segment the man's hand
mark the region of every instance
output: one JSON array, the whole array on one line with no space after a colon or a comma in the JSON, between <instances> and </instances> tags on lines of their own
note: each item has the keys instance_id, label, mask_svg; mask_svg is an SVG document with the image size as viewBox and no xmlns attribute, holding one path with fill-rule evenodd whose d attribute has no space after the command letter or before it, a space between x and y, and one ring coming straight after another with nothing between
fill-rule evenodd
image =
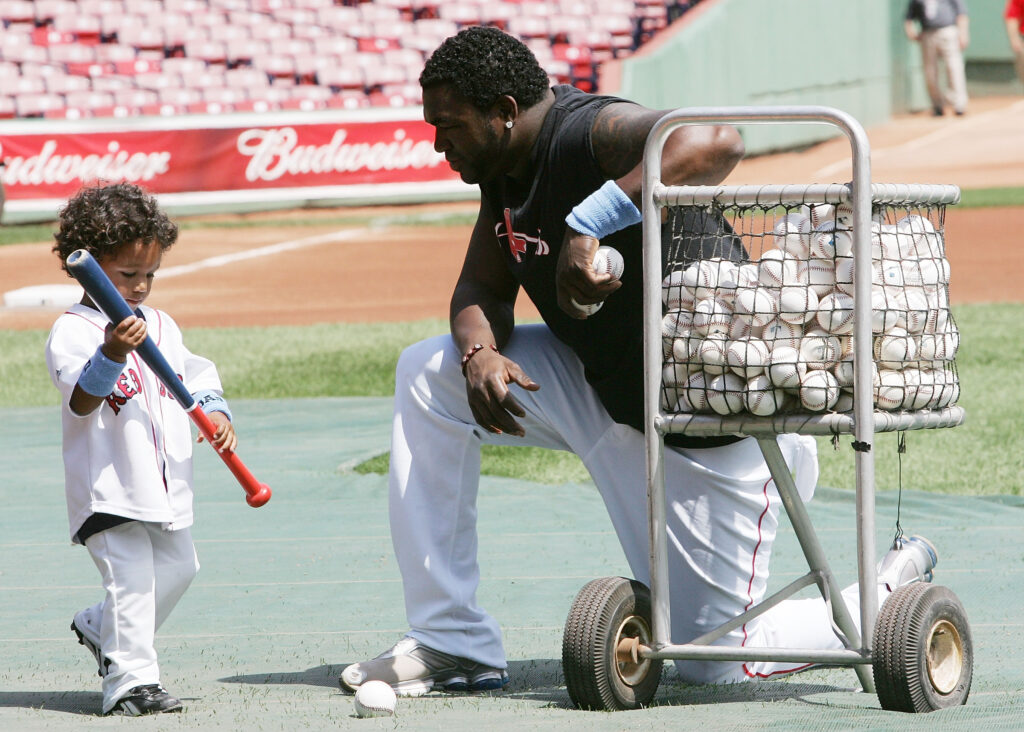
<instances>
[{"instance_id":1,"label":"man's hand","mask_svg":"<svg viewBox=\"0 0 1024 732\"><path fill-rule=\"evenodd\" d=\"M541 387L530 379L514 361L490 349L483 349L467 362L465 371L468 402L476 422L489 432L499 434L504 433L522 437L526 432L513 417L525 417L525 411L509 390L507 385L514 383L529 391L536 391Z\"/></svg>"},{"instance_id":2,"label":"man's hand","mask_svg":"<svg viewBox=\"0 0 1024 732\"><path fill-rule=\"evenodd\" d=\"M557 299L559 307L571 317L582 320L588 318L588 313L574 305L573 300L582 305L587 305L602 302L622 285L621 281L613 278L610 274L596 275L592 267L594 255L599 247L599 241L592 237L579 233L567 227L556 268L556 277Z\"/></svg>"}]
</instances>

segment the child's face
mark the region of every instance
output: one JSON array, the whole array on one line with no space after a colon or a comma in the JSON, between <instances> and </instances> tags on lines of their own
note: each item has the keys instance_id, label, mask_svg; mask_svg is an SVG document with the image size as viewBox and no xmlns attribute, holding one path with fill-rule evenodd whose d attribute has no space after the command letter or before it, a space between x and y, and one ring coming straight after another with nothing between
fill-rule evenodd
<instances>
[{"instance_id":1,"label":"child's face","mask_svg":"<svg viewBox=\"0 0 1024 732\"><path fill-rule=\"evenodd\" d=\"M151 290L155 274L161 263L162 251L158 243L154 242L146 244L138 241L121 245L115 251L113 255L98 260L100 266L133 311L148 297Z\"/></svg>"}]
</instances>

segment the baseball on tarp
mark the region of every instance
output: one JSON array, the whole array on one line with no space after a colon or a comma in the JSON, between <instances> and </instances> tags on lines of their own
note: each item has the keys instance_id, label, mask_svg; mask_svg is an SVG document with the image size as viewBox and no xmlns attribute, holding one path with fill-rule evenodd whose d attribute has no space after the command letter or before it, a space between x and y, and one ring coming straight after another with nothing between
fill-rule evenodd
<instances>
[{"instance_id":1,"label":"baseball on tarp","mask_svg":"<svg viewBox=\"0 0 1024 732\"><path fill-rule=\"evenodd\" d=\"M396 694L390 685L383 681L371 680L363 683L356 691L354 701L355 713L360 718L393 716L397 699Z\"/></svg>"}]
</instances>

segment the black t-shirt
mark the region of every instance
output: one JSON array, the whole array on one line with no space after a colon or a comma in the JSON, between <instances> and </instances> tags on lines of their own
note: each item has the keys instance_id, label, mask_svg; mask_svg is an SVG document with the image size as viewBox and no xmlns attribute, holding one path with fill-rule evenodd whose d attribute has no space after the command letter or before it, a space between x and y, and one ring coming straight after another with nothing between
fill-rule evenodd
<instances>
[{"instance_id":1,"label":"black t-shirt","mask_svg":"<svg viewBox=\"0 0 1024 732\"><path fill-rule=\"evenodd\" d=\"M532 153L534 177L526 187L507 177L481 185L481 192L496 223L497 242L510 269L532 301L551 331L574 350L584 365L586 377L614 421L644 430L643 374L642 259L642 227L637 223L606 237L601 243L615 248L623 255L625 272L620 289L607 298L603 307L585 321L571 318L558 307L554 274L566 226L565 219L573 207L606 182L591 146L591 132L596 115L604 106L622 99L585 93L569 85L554 86L555 101L546 117ZM735 438L685 438L670 434L668 443L700 448L730 442Z\"/></svg>"}]
</instances>

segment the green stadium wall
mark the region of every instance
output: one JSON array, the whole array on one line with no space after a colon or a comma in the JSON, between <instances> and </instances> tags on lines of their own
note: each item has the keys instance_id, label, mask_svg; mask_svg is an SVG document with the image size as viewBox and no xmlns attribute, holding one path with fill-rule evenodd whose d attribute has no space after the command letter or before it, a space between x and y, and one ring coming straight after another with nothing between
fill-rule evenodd
<instances>
[{"instance_id":1,"label":"green stadium wall","mask_svg":"<svg viewBox=\"0 0 1024 732\"><path fill-rule=\"evenodd\" d=\"M648 48L614 65L602 77L601 89L656 108L787 105L822 105L842 109L867 127L887 121L895 114L928 109L918 45L907 40L902 29L906 0L702 0ZM972 40L966 54L970 94L1013 93L1017 90L1002 14L1004 0L967 0ZM761 124L740 126L750 155L806 146L841 133L827 125Z\"/></svg>"}]
</instances>

